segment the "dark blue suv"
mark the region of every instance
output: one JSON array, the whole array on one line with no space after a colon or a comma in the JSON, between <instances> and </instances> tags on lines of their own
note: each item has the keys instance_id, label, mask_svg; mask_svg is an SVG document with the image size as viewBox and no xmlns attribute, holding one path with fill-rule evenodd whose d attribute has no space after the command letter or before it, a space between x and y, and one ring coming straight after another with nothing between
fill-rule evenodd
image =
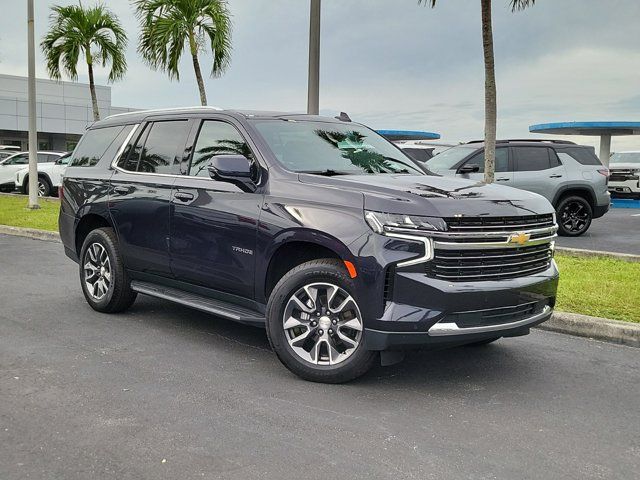
<instances>
[{"instance_id":1,"label":"dark blue suv","mask_svg":"<svg viewBox=\"0 0 640 480\"><path fill-rule=\"evenodd\" d=\"M132 305L138 293L155 296L243 323L265 327L271 344L282 363L301 378L324 382L344 382L363 374L379 359L386 365L400 359L403 348L422 346L437 347L489 343L499 338L528 334L530 327L549 319L555 301L558 273L553 257L556 224L552 205L539 195L507 187L427 174L419 165L373 131L357 123L317 116L195 108L127 113L92 124L77 146L64 177L59 228L67 255L78 263L82 290L91 307L102 312L120 312Z\"/></svg>"}]
</instances>

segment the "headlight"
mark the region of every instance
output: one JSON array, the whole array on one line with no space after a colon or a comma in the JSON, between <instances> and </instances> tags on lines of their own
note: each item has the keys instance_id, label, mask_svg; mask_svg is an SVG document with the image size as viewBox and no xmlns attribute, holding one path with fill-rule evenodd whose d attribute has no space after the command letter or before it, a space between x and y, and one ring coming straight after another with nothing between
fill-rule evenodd
<instances>
[{"instance_id":1,"label":"headlight","mask_svg":"<svg viewBox=\"0 0 640 480\"><path fill-rule=\"evenodd\" d=\"M395 214L385 213L370 211L366 211L365 215L365 219L369 226L377 233L383 234L394 232L404 233L419 232L441 231L447 229L443 220L439 218L422 216Z\"/></svg>"},{"instance_id":2,"label":"headlight","mask_svg":"<svg viewBox=\"0 0 640 480\"><path fill-rule=\"evenodd\" d=\"M424 253L417 257L397 263L399 267L409 266L424 263L433 259L433 244L432 240L428 235L429 232L441 231L446 229L445 223L441 218L410 215L392 214L369 211L365 211L365 220L374 232L393 238L422 243L424 247Z\"/></svg>"}]
</instances>

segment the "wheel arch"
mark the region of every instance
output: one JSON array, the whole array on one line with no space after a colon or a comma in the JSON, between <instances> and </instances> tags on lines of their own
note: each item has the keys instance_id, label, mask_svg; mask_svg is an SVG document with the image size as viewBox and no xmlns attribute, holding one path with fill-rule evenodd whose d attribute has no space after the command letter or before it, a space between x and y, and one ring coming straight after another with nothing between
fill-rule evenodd
<instances>
[{"instance_id":1,"label":"wheel arch","mask_svg":"<svg viewBox=\"0 0 640 480\"><path fill-rule=\"evenodd\" d=\"M102 215L91 212L80 217L75 228L74 244L76 253L79 259L81 249L85 239L90 232L98 228L107 227L114 228L109 219Z\"/></svg>"},{"instance_id":2,"label":"wheel arch","mask_svg":"<svg viewBox=\"0 0 640 480\"><path fill-rule=\"evenodd\" d=\"M557 192L554 197L552 204L556 210L561 200L567 197L575 195L585 198L593 209L596 204L596 196L594 191L592 187L587 185L573 186L568 185L564 187Z\"/></svg>"},{"instance_id":3,"label":"wheel arch","mask_svg":"<svg viewBox=\"0 0 640 480\"><path fill-rule=\"evenodd\" d=\"M289 271L296 266L311 260L326 258L334 258L340 260L351 260L353 256L350 251L343 243L323 232L315 231L301 231L293 234L289 233L283 242L274 242L273 247L265 256L265 261L256 273L256 293L259 301L266 301L278 281Z\"/></svg>"}]
</instances>

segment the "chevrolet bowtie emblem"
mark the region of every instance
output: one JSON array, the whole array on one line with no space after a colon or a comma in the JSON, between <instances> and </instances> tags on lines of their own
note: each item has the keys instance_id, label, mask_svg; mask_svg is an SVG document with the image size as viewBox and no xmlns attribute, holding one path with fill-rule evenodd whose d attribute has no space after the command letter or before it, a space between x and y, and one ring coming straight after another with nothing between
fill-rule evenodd
<instances>
[{"instance_id":1,"label":"chevrolet bowtie emblem","mask_svg":"<svg viewBox=\"0 0 640 480\"><path fill-rule=\"evenodd\" d=\"M515 233L510 235L508 241L510 243L516 243L520 245L523 245L528 242L531 236L529 233L521 232L517 232Z\"/></svg>"}]
</instances>

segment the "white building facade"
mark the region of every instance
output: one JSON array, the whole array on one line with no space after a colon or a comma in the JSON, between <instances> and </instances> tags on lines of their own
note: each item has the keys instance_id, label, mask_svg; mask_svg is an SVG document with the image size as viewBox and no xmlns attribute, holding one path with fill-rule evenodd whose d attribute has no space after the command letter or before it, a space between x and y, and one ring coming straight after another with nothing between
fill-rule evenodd
<instances>
[{"instance_id":1,"label":"white building facade","mask_svg":"<svg viewBox=\"0 0 640 480\"><path fill-rule=\"evenodd\" d=\"M38 143L39 150L51 150L68 151L73 149L88 125L93 122L93 114L90 93L88 84L73 82L59 82L46 79L36 79L36 100ZM0 145L16 145L25 151L28 147L28 86L26 77L0 74ZM110 115L136 110L131 108L113 107L111 103L111 87L95 85L101 119Z\"/></svg>"}]
</instances>

